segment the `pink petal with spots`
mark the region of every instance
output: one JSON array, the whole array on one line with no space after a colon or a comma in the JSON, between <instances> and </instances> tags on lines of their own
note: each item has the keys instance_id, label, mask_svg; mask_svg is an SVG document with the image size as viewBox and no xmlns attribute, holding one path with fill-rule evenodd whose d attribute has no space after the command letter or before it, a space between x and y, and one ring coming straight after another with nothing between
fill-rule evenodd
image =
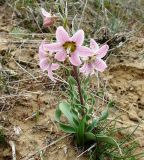
<instances>
[{"instance_id":1,"label":"pink petal with spots","mask_svg":"<svg viewBox=\"0 0 144 160\"><path fill-rule=\"evenodd\" d=\"M61 62L65 61L67 55L65 51L63 50L58 52L55 54L55 59Z\"/></svg>"},{"instance_id":2,"label":"pink petal with spots","mask_svg":"<svg viewBox=\"0 0 144 160\"><path fill-rule=\"evenodd\" d=\"M101 59L97 58L95 62L93 63L93 67L98 71L103 72L107 67L106 63Z\"/></svg>"},{"instance_id":3,"label":"pink petal with spots","mask_svg":"<svg viewBox=\"0 0 144 160\"><path fill-rule=\"evenodd\" d=\"M97 51L99 48L99 46L94 39L91 39L90 42L90 47L93 51Z\"/></svg>"},{"instance_id":4,"label":"pink petal with spots","mask_svg":"<svg viewBox=\"0 0 144 160\"><path fill-rule=\"evenodd\" d=\"M56 33L56 37L57 41L63 44L67 41L69 41L69 36L65 29L61 26L57 28Z\"/></svg>"},{"instance_id":5,"label":"pink petal with spots","mask_svg":"<svg viewBox=\"0 0 144 160\"><path fill-rule=\"evenodd\" d=\"M77 46L76 52L78 52L79 56L83 57L87 57L92 55L92 50L90 48L83 46Z\"/></svg>"},{"instance_id":6,"label":"pink petal with spots","mask_svg":"<svg viewBox=\"0 0 144 160\"><path fill-rule=\"evenodd\" d=\"M41 13L42 11L43 16L47 17L51 17L51 14L47 12L44 8L41 8Z\"/></svg>"},{"instance_id":7,"label":"pink petal with spots","mask_svg":"<svg viewBox=\"0 0 144 160\"><path fill-rule=\"evenodd\" d=\"M72 65L77 66L81 65L82 62L81 61L77 53L75 52L71 54L70 61Z\"/></svg>"},{"instance_id":8,"label":"pink petal with spots","mask_svg":"<svg viewBox=\"0 0 144 160\"><path fill-rule=\"evenodd\" d=\"M84 31L82 30L78 30L71 38L70 40L74 42L76 42L77 46L81 46L83 44L84 38Z\"/></svg>"},{"instance_id":9,"label":"pink petal with spots","mask_svg":"<svg viewBox=\"0 0 144 160\"><path fill-rule=\"evenodd\" d=\"M62 46L61 43L54 43L50 44L44 44L44 49L47 51L56 52L62 50Z\"/></svg>"},{"instance_id":10,"label":"pink petal with spots","mask_svg":"<svg viewBox=\"0 0 144 160\"><path fill-rule=\"evenodd\" d=\"M49 66L47 59L48 58L45 58L41 60L40 61L39 65L40 67L43 71L47 70L47 69Z\"/></svg>"},{"instance_id":11,"label":"pink petal with spots","mask_svg":"<svg viewBox=\"0 0 144 160\"><path fill-rule=\"evenodd\" d=\"M109 47L109 46L105 44L104 46L103 44L103 46L99 48L100 49L96 51L96 54L98 58L102 58L107 54Z\"/></svg>"}]
</instances>

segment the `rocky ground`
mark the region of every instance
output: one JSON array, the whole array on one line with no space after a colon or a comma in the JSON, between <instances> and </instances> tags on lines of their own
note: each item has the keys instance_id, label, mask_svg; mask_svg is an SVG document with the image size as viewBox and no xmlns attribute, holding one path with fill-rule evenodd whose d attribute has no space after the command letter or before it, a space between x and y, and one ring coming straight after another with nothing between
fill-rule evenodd
<instances>
[{"instance_id":1,"label":"rocky ground","mask_svg":"<svg viewBox=\"0 0 144 160\"><path fill-rule=\"evenodd\" d=\"M0 96L0 129L5 133L6 144L2 146L0 144L0 159L4 159L7 160L12 159L12 153L11 149L13 145L16 150L17 159L27 160L29 159L34 160L45 157L45 159L52 160L75 160L79 153L72 143L70 135L65 135L59 131L55 122L54 121L54 112L59 100L63 98L61 95L62 90L59 83L54 84L47 79L47 74L41 72L38 65L38 49L39 41L43 38L36 35L28 39L18 39L9 34L9 32L12 28L11 19L11 12L8 12L9 16L5 14L5 8L4 6L0 8L1 15L0 16L0 69L1 74L0 77L0 87L1 91ZM107 59L108 69L101 77L106 91L107 97L115 102L114 106L111 110L111 114L110 118L114 118L116 116L122 114L118 120L118 124L121 126L130 126L129 133L139 124L138 128L134 135L140 145L140 151L144 150L144 70L144 43L143 32L139 32L136 34L128 37L119 49L114 49ZM83 156L77 159L83 160L88 158Z\"/></svg>"}]
</instances>

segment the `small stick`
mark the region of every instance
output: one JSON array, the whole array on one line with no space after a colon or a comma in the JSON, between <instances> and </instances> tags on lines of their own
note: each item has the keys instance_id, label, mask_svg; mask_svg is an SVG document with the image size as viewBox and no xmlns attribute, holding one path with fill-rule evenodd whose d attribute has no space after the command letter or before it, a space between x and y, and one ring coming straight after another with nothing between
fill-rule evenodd
<instances>
[{"instance_id":1,"label":"small stick","mask_svg":"<svg viewBox=\"0 0 144 160\"><path fill-rule=\"evenodd\" d=\"M12 149L12 154L13 160L16 160L16 154L15 145L13 141L9 141L9 143Z\"/></svg>"},{"instance_id":2,"label":"small stick","mask_svg":"<svg viewBox=\"0 0 144 160\"><path fill-rule=\"evenodd\" d=\"M42 114L43 112L40 110L37 111L30 116L25 119L25 121L26 121L33 118L37 116L38 112Z\"/></svg>"},{"instance_id":3,"label":"small stick","mask_svg":"<svg viewBox=\"0 0 144 160\"><path fill-rule=\"evenodd\" d=\"M87 152L88 152L97 145L95 144L97 143L94 144L86 150L76 157L79 158L80 157Z\"/></svg>"}]
</instances>

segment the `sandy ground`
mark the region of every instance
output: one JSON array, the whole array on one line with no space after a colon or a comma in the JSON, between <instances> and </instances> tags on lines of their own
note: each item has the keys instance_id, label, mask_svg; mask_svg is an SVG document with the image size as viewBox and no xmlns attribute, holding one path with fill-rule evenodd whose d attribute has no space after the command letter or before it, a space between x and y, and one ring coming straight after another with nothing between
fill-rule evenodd
<instances>
[{"instance_id":1,"label":"sandy ground","mask_svg":"<svg viewBox=\"0 0 144 160\"><path fill-rule=\"evenodd\" d=\"M23 41L23 39L18 40L7 34L11 28L11 19L6 18L4 13L0 15L0 30L1 34L0 41L0 54L1 62L0 66L2 78L1 79L1 84L0 121L0 127L2 127L5 133L8 142L10 141L14 142L16 150L17 159L27 160L26 159L36 160L40 159L39 156L44 157L49 160L75 160L80 153L72 143L72 139L70 135L66 135L58 130L56 123L54 121L54 112L59 100L63 98L61 95L62 92L61 87L61 83L55 84L55 85L48 80L47 75L41 72L38 66L38 41L34 43L29 44L29 40ZM112 110L111 118L122 113L122 115L119 120L121 126L132 125L131 132L138 123L141 125L135 133L135 137L138 141L140 145L140 150L143 150L144 144L144 137L143 139L144 131L144 38L137 36L133 36L127 40L120 49L115 49L107 59L108 67L107 71L101 76L102 81L105 86L108 98L115 100L115 106ZM8 160L12 157L11 147L8 145L4 147L0 147L0 159ZM82 160L88 159L84 156L78 159ZM3 12L5 8L0 7L1 13ZM34 39L39 40L39 36Z\"/></svg>"}]
</instances>

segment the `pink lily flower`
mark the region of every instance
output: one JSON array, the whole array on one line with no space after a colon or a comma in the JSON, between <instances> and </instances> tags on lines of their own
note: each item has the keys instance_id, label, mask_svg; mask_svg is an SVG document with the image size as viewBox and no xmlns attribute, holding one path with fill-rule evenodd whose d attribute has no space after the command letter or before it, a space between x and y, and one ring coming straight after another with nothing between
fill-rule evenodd
<instances>
[{"instance_id":1,"label":"pink lily flower","mask_svg":"<svg viewBox=\"0 0 144 160\"><path fill-rule=\"evenodd\" d=\"M69 37L69 36L65 29L61 26L57 28L56 33L56 43L49 44L45 45L46 50L53 52L56 52L55 59L62 62L66 60L67 57L69 57L69 59L72 65L78 66L82 63L80 59L80 57L86 57L91 55L91 50L88 48L84 46L82 46L84 39L84 32L83 30L79 30L71 37Z\"/></svg>"},{"instance_id":2,"label":"pink lily flower","mask_svg":"<svg viewBox=\"0 0 144 160\"><path fill-rule=\"evenodd\" d=\"M59 64L55 63L53 63L54 61L54 54L50 53L48 55L44 48L45 43L44 41L40 44L39 49L39 60L40 60L39 64L40 68L44 71L48 71L48 76L52 81L56 82L55 78L53 76L53 71L57 70L59 68Z\"/></svg>"},{"instance_id":3,"label":"pink lily flower","mask_svg":"<svg viewBox=\"0 0 144 160\"><path fill-rule=\"evenodd\" d=\"M54 24L55 21L57 17L54 15L52 15L45 10L44 8L41 8L41 10L43 17L43 25L44 27L48 27Z\"/></svg>"},{"instance_id":4,"label":"pink lily flower","mask_svg":"<svg viewBox=\"0 0 144 160\"><path fill-rule=\"evenodd\" d=\"M84 65L80 68L80 72L81 72L88 76L89 75L91 75L95 73L95 71L98 71L103 72L107 67L106 63L101 59L107 54L109 48L110 47L106 44L99 48L98 44L96 43L94 39L91 39L90 42L90 46L92 54L92 56L87 57L85 60L85 61Z\"/></svg>"}]
</instances>

